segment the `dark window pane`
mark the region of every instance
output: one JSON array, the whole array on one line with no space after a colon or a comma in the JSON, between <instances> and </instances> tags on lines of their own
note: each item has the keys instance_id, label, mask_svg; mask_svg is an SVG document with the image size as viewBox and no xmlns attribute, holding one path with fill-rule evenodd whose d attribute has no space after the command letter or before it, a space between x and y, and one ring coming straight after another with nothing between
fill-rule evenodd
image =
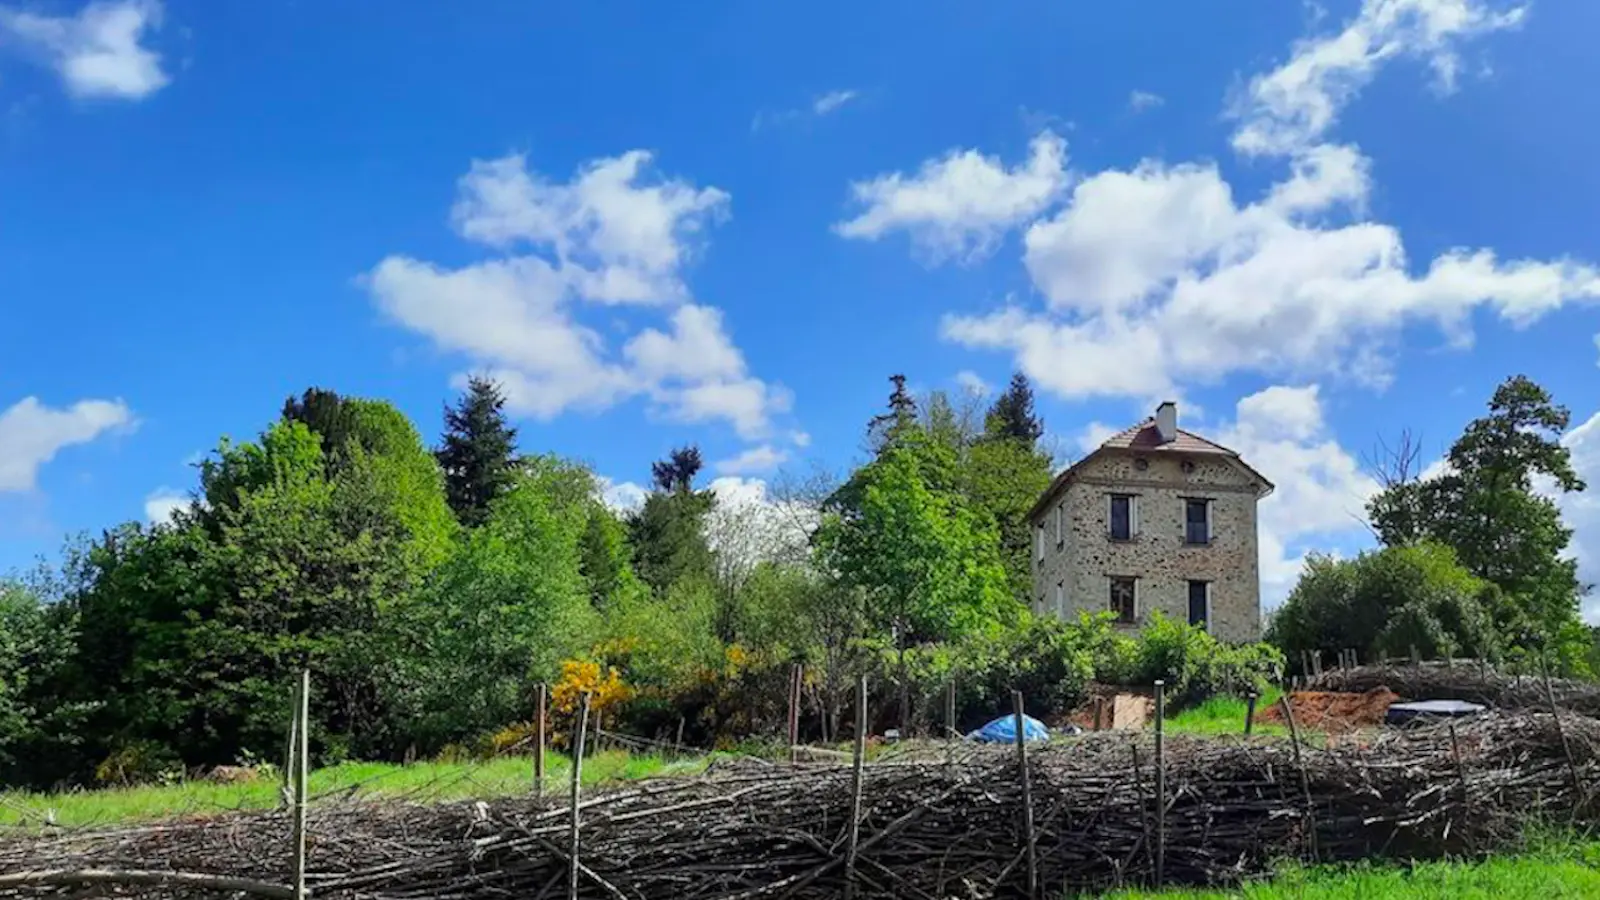
<instances>
[{"instance_id":1,"label":"dark window pane","mask_svg":"<svg viewBox=\"0 0 1600 900\"><path fill-rule=\"evenodd\" d=\"M1208 543L1210 538L1208 525L1207 502L1203 500L1186 500L1185 531L1185 539L1187 543L1196 544Z\"/></svg>"},{"instance_id":2,"label":"dark window pane","mask_svg":"<svg viewBox=\"0 0 1600 900\"><path fill-rule=\"evenodd\" d=\"M1131 535L1131 498L1125 496L1111 497L1111 538L1119 540L1128 540Z\"/></svg>"},{"instance_id":3,"label":"dark window pane","mask_svg":"<svg viewBox=\"0 0 1600 900\"><path fill-rule=\"evenodd\" d=\"M1189 581L1188 586L1188 620L1190 625L1198 625L1207 621L1207 602L1208 586L1206 582L1200 581Z\"/></svg>"}]
</instances>

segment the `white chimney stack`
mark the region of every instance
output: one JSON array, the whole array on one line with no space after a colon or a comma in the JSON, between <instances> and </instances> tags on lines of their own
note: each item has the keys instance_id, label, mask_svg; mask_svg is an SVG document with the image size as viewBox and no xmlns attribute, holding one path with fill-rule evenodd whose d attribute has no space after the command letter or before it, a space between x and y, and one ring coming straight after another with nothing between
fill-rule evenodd
<instances>
[{"instance_id":1,"label":"white chimney stack","mask_svg":"<svg viewBox=\"0 0 1600 900\"><path fill-rule=\"evenodd\" d=\"M1169 443L1175 440L1177 436L1177 408L1175 402L1167 401L1158 406L1155 416L1155 423L1161 443Z\"/></svg>"}]
</instances>

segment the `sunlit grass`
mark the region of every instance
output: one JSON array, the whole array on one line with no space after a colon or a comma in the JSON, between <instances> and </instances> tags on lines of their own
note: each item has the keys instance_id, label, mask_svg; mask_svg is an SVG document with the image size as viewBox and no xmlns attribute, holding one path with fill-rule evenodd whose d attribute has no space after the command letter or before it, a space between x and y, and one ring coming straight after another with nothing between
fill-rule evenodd
<instances>
[{"instance_id":1,"label":"sunlit grass","mask_svg":"<svg viewBox=\"0 0 1600 900\"><path fill-rule=\"evenodd\" d=\"M265 779L247 783L226 785L196 779L175 784L44 793L14 791L0 792L0 826L39 825L50 821L65 827L104 825L241 810L274 808L279 803L279 786L275 780ZM312 801L342 798L385 797L427 802L514 796L531 792L535 786L532 757L520 756L468 762L422 762L404 766L384 763L348 763L312 771L307 782ZM705 760L668 761L658 756L634 755L622 750L607 750L583 760L582 781L590 785L676 774L691 774L704 770ZM550 752L546 757L546 790L565 790L570 781L570 762L566 757Z\"/></svg>"},{"instance_id":2,"label":"sunlit grass","mask_svg":"<svg viewBox=\"0 0 1600 900\"><path fill-rule=\"evenodd\" d=\"M1220 695L1209 698L1199 705L1168 717L1163 727L1169 732L1204 735L1243 734L1248 705L1246 699ZM1272 687L1257 700L1256 709L1258 713L1279 701L1282 692ZM1256 723L1253 727L1254 734L1288 735L1288 727L1274 724Z\"/></svg>"},{"instance_id":3,"label":"sunlit grass","mask_svg":"<svg viewBox=\"0 0 1600 900\"><path fill-rule=\"evenodd\" d=\"M1570 839L1536 845L1527 852L1479 861L1433 862L1407 866L1359 865L1286 868L1271 880L1225 891L1207 890L1128 891L1106 895L1117 900L1219 900L1236 897L1245 900L1394 900L1418 898L1452 898L1456 900L1566 900L1600 897L1600 843Z\"/></svg>"}]
</instances>

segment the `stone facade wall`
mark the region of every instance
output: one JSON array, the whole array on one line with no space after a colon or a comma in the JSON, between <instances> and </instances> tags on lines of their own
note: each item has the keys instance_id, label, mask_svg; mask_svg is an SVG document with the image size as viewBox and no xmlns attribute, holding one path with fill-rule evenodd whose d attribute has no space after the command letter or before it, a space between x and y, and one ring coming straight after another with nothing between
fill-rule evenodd
<instances>
[{"instance_id":1,"label":"stone facade wall","mask_svg":"<svg viewBox=\"0 0 1600 900\"><path fill-rule=\"evenodd\" d=\"M1229 642L1253 641L1260 636L1259 561L1256 512L1257 486L1247 471L1223 457L1192 456L1193 472L1182 472L1181 459L1164 451L1142 455L1132 452L1104 452L1080 465L1054 503L1033 523L1037 543L1041 525L1046 539L1042 561L1034 544L1035 609L1074 619L1080 610L1096 613L1109 609L1112 577L1135 577L1138 625L1155 609L1182 622L1188 619L1188 581L1210 582L1210 633ZM1211 543L1201 546L1185 545L1185 500L1202 498L1211 501ZM1109 536L1110 494L1135 496L1137 531L1129 541L1112 541ZM1055 506L1063 507L1063 541L1058 545L1055 536ZM1146 469L1135 468L1138 457L1149 461Z\"/></svg>"}]
</instances>

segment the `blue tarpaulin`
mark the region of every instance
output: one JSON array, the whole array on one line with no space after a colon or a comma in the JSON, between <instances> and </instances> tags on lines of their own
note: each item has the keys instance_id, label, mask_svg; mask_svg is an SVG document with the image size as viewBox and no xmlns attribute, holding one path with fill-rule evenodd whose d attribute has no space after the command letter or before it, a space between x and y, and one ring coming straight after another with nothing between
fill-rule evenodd
<instances>
[{"instance_id":1,"label":"blue tarpaulin","mask_svg":"<svg viewBox=\"0 0 1600 900\"><path fill-rule=\"evenodd\" d=\"M985 742L1000 743L1016 743L1015 715L1008 715L996 719L968 735L969 739ZM1044 723L1024 715L1024 736L1027 741L1041 741L1049 739L1049 732Z\"/></svg>"}]
</instances>

